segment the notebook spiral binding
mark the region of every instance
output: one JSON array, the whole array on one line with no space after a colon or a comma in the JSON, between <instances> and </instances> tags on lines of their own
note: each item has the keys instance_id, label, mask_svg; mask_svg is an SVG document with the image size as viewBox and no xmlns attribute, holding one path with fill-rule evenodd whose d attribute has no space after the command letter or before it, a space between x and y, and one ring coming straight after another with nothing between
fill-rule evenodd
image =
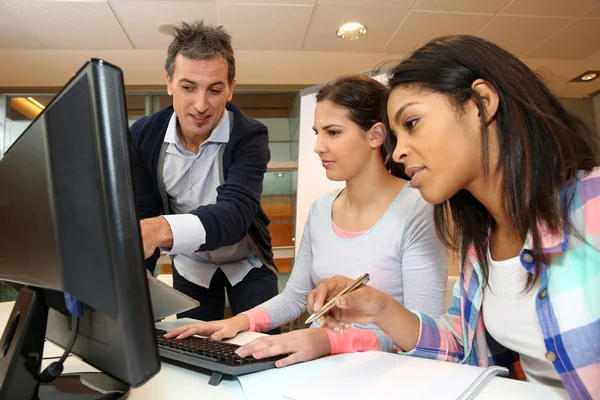
<instances>
[{"instance_id":1,"label":"notebook spiral binding","mask_svg":"<svg viewBox=\"0 0 600 400\"><path fill-rule=\"evenodd\" d=\"M469 386L456 400L473 400L483 389L495 376L507 376L509 372L507 368L497 366L493 366L485 369Z\"/></svg>"}]
</instances>

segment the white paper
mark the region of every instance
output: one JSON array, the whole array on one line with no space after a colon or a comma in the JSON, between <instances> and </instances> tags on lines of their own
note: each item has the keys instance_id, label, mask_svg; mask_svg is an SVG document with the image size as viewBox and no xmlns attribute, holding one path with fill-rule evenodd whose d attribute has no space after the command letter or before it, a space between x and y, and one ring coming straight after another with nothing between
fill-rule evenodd
<instances>
[{"instance_id":1,"label":"white paper","mask_svg":"<svg viewBox=\"0 0 600 400\"><path fill-rule=\"evenodd\" d=\"M408 399L457 399L468 387L485 369L477 367L381 352L366 352L345 362L311 380L309 384L297 385L285 391L284 398L294 400L313 400L339 398L346 400L371 398L376 399L396 399L400 397Z\"/></svg>"},{"instance_id":2,"label":"white paper","mask_svg":"<svg viewBox=\"0 0 600 400\"><path fill-rule=\"evenodd\" d=\"M282 368L276 368L251 374L237 376L247 400L282 400L284 396L284 392L295 385L302 384L311 385L313 380L319 376L332 369L343 364L348 360L354 357L356 354L345 354L341 355L331 356L304 363L296 364Z\"/></svg>"}]
</instances>

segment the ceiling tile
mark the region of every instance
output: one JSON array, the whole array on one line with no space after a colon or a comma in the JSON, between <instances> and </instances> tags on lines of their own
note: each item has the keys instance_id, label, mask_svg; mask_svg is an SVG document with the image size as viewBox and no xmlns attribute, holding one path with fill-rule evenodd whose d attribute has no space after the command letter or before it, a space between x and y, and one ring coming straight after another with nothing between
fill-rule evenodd
<instances>
[{"instance_id":1,"label":"ceiling tile","mask_svg":"<svg viewBox=\"0 0 600 400\"><path fill-rule=\"evenodd\" d=\"M305 50L328 51L361 52L377 52L381 51L400 23L408 13L408 9L390 8L354 7L319 6L316 11L307 34L304 48ZM358 40L350 41L341 39L336 36L336 30L343 24L349 22L359 22L367 28L367 35Z\"/></svg>"},{"instance_id":2,"label":"ceiling tile","mask_svg":"<svg viewBox=\"0 0 600 400\"><path fill-rule=\"evenodd\" d=\"M575 17L580 16L598 3L598 0L513 0L502 12L502 14L525 15L539 15L552 16Z\"/></svg>"},{"instance_id":3,"label":"ceiling tile","mask_svg":"<svg viewBox=\"0 0 600 400\"><path fill-rule=\"evenodd\" d=\"M584 61L589 64L589 65L591 68L590 69L598 68L596 67L600 66L600 51L596 51L598 52L594 53L586 58Z\"/></svg>"},{"instance_id":4,"label":"ceiling tile","mask_svg":"<svg viewBox=\"0 0 600 400\"><path fill-rule=\"evenodd\" d=\"M411 11L408 16L394 35L384 50L385 53L397 53L404 54L413 51L433 38L446 35L463 34L475 34L494 16L491 14L469 14L415 11Z\"/></svg>"},{"instance_id":5,"label":"ceiling tile","mask_svg":"<svg viewBox=\"0 0 600 400\"><path fill-rule=\"evenodd\" d=\"M7 8L4 2L0 2L0 48L5 49L39 49L46 48L46 46L38 37L36 33L36 28L32 29L25 24L18 18L11 13L10 9Z\"/></svg>"},{"instance_id":6,"label":"ceiling tile","mask_svg":"<svg viewBox=\"0 0 600 400\"><path fill-rule=\"evenodd\" d=\"M190 1L113 1L112 4L127 33L137 49L166 49L174 37L170 35L161 34L158 30L159 23L174 23L178 24L182 21L190 21L202 19L209 24L218 24L216 7L214 3Z\"/></svg>"},{"instance_id":7,"label":"ceiling tile","mask_svg":"<svg viewBox=\"0 0 600 400\"><path fill-rule=\"evenodd\" d=\"M129 49L133 48L108 3L104 2L58 1L27 1L3 0L2 5L3 9L15 19L9 24L25 30L25 41L28 47L43 45L37 48L74 50L77 49Z\"/></svg>"},{"instance_id":8,"label":"ceiling tile","mask_svg":"<svg viewBox=\"0 0 600 400\"><path fill-rule=\"evenodd\" d=\"M596 39L600 37L600 24L597 19L579 18L555 35L527 54L527 58L545 58L568 59L582 59L587 57L600 50L600 41Z\"/></svg>"},{"instance_id":9,"label":"ceiling tile","mask_svg":"<svg viewBox=\"0 0 600 400\"><path fill-rule=\"evenodd\" d=\"M586 17L600 18L600 3L594 7L584 14L585 18Z\"/></svg>"},{"instance_id":10,"label":"ceiling tile","mask_svg":"<svg viewBox=\"0 0 600 400\"><path fill-rule=\"evenodd\" d=\"M512 0L419 0L412 9L415 10L444 11L455 12L487 13L497 13L508 4Z\"/></svg>"},{"instance_id":11,"label":"ceiling tile","mask_svg":"<svg viewBox=\"0 0 600 400\"><path fill-rule=\"evenodd\" d=\"M319 0L319 6L324 5L332 5L352 7L378 7L401 8L405 8L410 9L414 5L417 0Z\"/></svg>"},{"instance_id":12,"label":"ceiling tile","mask_svg":"<svg viewBox=\"0 0 600 400\"><path fill-rule=\"evenodd\" d=\"M503 47L515 55L520 56L526 53L568 24L574 20L574 18L540 17L525 16L514 16L498 15L483 28L477 35Z\"/></svg>"},{"instance_id":13,"label":"ceiling tile","mask_svg":"<svg viewBox=\"0 0 600 400\"><path fill-rule=\"evenodd\" d=\"M311 17L313 6L267 5L228 4L217 4L219 22L232 34L234 49L273 50L299 50L302 46L304 38Z\"/></svg>"}]
</instances>

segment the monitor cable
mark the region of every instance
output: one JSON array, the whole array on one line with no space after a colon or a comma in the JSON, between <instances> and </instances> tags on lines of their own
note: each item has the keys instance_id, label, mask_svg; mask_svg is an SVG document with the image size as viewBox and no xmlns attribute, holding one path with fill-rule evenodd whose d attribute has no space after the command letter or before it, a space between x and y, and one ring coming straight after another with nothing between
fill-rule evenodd
<instances>
[{"instance_id":1,"label":"monitor cable","mask_svg":"<svg viewBox=\"0 0 600 400\"><path fill-rule=\"evenodd\" d=\"M39 380L42 383L48 383L53 381L62 374L64 368L63 365L73 348L77 337L79 326L79 321L80 317L83 313L83 306L81 302L69 294L65 293L65 303L72 319L72 333L67 346L66 347L63 354L58 361L53 362L47 367L44 370L40 375Z\"/></svg>"}]
</instances>

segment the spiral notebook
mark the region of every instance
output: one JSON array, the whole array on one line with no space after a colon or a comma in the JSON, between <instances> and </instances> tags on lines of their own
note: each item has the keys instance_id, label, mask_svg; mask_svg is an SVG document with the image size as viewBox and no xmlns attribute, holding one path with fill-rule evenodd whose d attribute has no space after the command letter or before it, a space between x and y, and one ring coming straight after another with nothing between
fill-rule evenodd
<instances>
[{"instance_id":1,"label":"spiral notebook","mask_svg":"<svg viewBox=\"0 0 600 400\"><path fill-rule=\"evenodd\" d=\"M293 386L284 392L284 398L292 400L310 400L339 398L344 400L372 398L381 399L396 399L400 397L408 399L450 399L471 400L497 375L503 376L508 374L508 369L500 367L492 367L486 368L380 352L368 352L344 362L312 379Z\"/></svg>"}]
</instances>

